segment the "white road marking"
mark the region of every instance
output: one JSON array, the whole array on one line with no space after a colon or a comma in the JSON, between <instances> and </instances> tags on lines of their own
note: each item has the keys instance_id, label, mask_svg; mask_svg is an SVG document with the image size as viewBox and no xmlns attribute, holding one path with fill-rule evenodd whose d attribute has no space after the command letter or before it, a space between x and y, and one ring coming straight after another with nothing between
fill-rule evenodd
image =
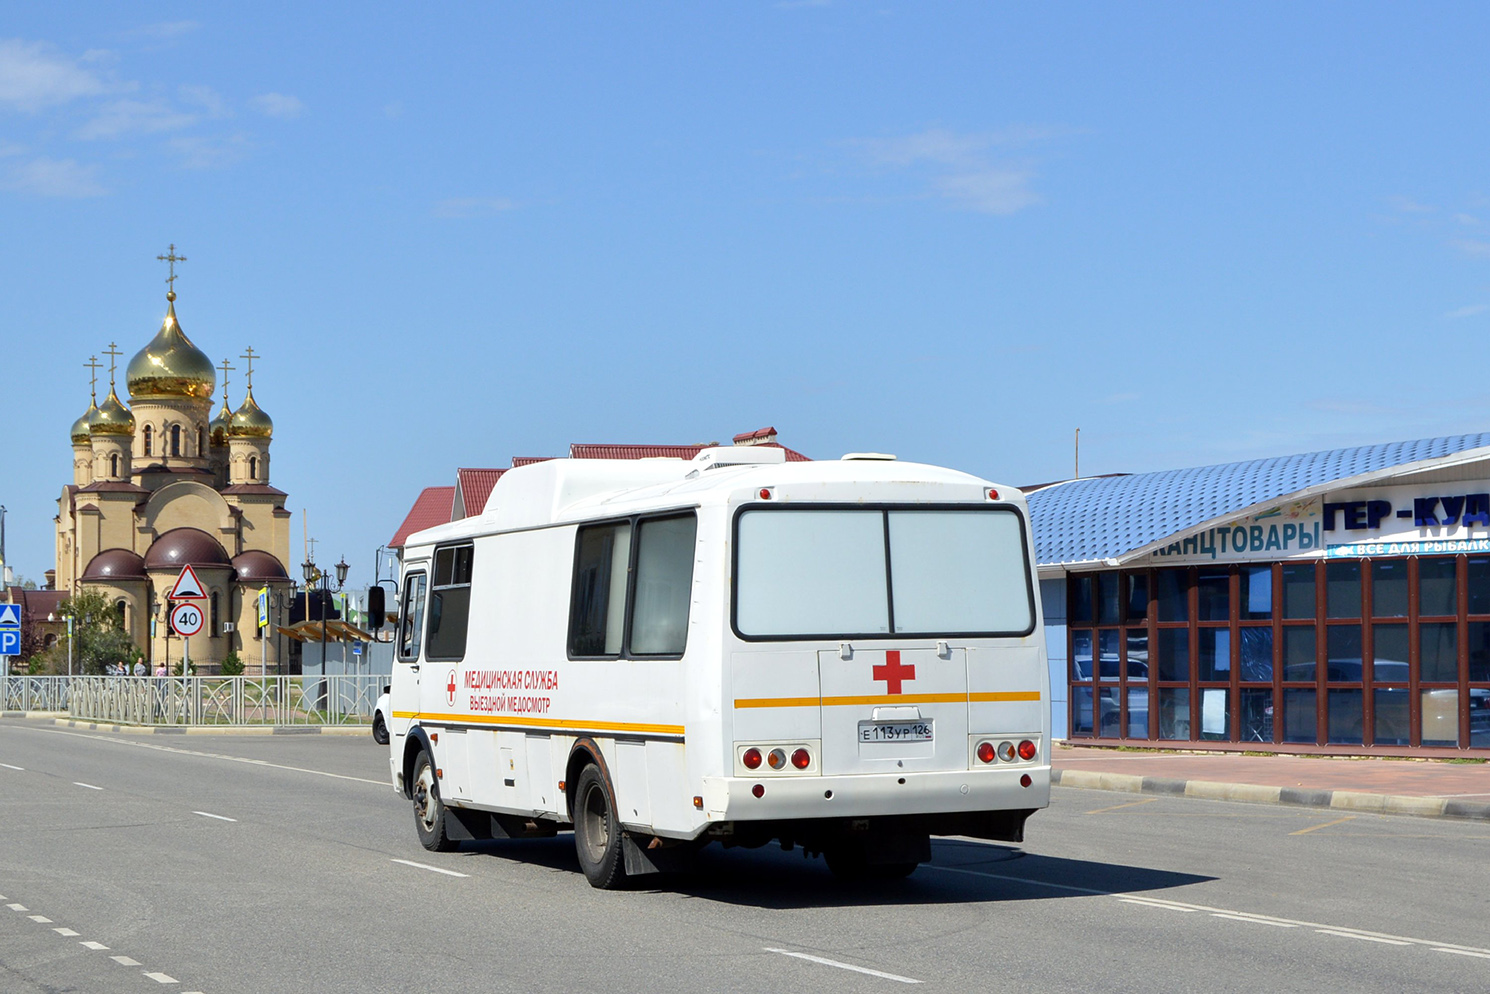
<instances>
[{"instance_id":1,"label":"white road marking","mask_svg":"<svg viewBox=\"0 0 1490 994\"><path fill-rule=\"evenodd\" d=\"M1294 928L1299 926L1294 924L1262 917L1217 912L1213 912L1212 917L1259 924L1264 924L1276 927Z\"/></svg>"},{"instance_id":2,"label":"white road marking","mask_svg":"<svg viewBox=\"0 0 1490 994\"><path fill-rule=\"evenodd\" d=\"M105 738L93 733L72 732L60 729L36 729L47 734L55 734L88 739L97 742L104 742L119 746L145 749L182 755L240 763L267 768L304 773L342 780L365 783L384 788L391 787L391 780L378 780L332 773L327 771L301 768L273 763L263 760L185 749L145 742Z\"/></svg>"},{"instance_id":3,"label":"white road marking","mask_svg":"<svg viewBox=\"0 0 1490 994\"><path fill-rule=\"evenodd\" d=\"M180 982L166 974L158 972L145 972L145 976L161 984L175 984Z\"/></svg>"},{"instance_id":4,"label":"white road marking","mask_svg":"<svg viewBox=\"0 0 1490 994\"><path fill-rule=\"evenodd\" d=\"M79 935L80 933L69 928L61 927L57 928L54 928L53 931L64 937L74 937Z\"/></svg>"},{"instance_id":5,"label":"white road marking","mask_svg":"<svg viewBox=\"0 0 1490 994\"><path fill-rule=\"evenodd\" d=\"M83 945L84 947L94 951L105 951L111 948L95 941L81 941L79 944Z\"/></svg>"},{"instance_id":6,"label":"white road marking","mask_svg":"<svg viewBox=\"0 0 1490 994\"><path fill-rule=\"evenodd\" d=\"M26 906L18 903L12 903L7 905L8 908L15 911L22 912L29 910Z\"/></svg>"},{"instance_id":7,"label":"white road marking","mask_svg":"<svg viewBox=\"0 0 1490 994\"><path fill-rule=\"evenodd\" d=\"M1118 898L1124 903L1136 904L1151 907L1188 913L1193 913L1195 909L1171 905L1149 900L1126 897Z\"/></svg>"},{"instance_id":8,"label":"white road marking","mask_svg":"<svg viewBox=\"0 0 1490 994\"><path fill-rule=\"evenodd\" d=\"M1392 939L1332 929L1315 929L1317 933L1399 946L1408 946L1413 944L1404 940Z\"/></svg>"},{"instance_id":9,"label":"white road marking","mask_svg":"<svg viewBox=\"0 0 1490 994\"><path fill-rule=\"evenodd\" d=\"M425 870L455 877L465 878L469 877L469 875L455 871L402 859L392 859L391 861L397 863Z\"/></svg>"},{"instance_id":10,"label":"white road marking","mask_svg":"<svg viewBox=\"0 0 1490 994\"><path fill-rule=\"evenodd\" d=\"M110 958L121 965L128 966L140 966L141 964L137 961L129 957L120 955L110 957Z\"/></svg>"},{"instance_id":11,"label":"white road marking","mask_svg":"<svg viewBox=\"0 0 1490 994\"><path fill-rule=\"evenodd\" d=\"M105 788L81 782L73 782L75 785L86 788L100 791Z\"/></svg>"},{"instance_id":12,"label":"white road marking","mask_svg":"<svg viewBox=\"0 0 1490 994\"><path fill-rule=\"evenodd\" d=\"M24 771L24 768L16 766L9 764L0 763L0 767L16 771Z\"/></svg>"},{"instance_id":13,"label":"white road marking","mask_svg":"<svg viewBox=\"0 0 1490 994\"><path fill-rule=\"evenodd\" d=\"M919 984L923 981L821 957L804 953L782 949L766 947L765 951L812 962L907 984Z\"/></svg>"},{"instance_id":14,"label":"white road marking","mask_svg":"<svg viewBox=\"0 0 1490 994\"><path fill-rule=\"evenodd\" d=\"M207 818L220 820L228 822L237 822L237 819L202 811L194 811L193 813Z\"/></svg>"},{"instance_id":15,"label":"white road marking","mask_svg":"<svg viewBox=\"0 0 1490 994\"><path fill-rule=\"evenodd\" d=\"M1300 920L1295 920L1169 900L1143 895L1134 900L1135 894L1106 891L1090 888L1045 882L1032 879L961 868L923 864L922 869L960 874L1072 893L1115 898L1126 903L1180 910L1202 911L1224 917L1324 930L1345 935L1400 941L1407 944L1428 947L1436 951L1451 952L1490 959L1490 948L1474 947L1426 939Z\"/></svg>"},{"instance_id":16,"label":"white road marking","mask_svg":"<svg viewBox=\"0 0 1490 994\"><path fill-rule=\"evenodd\" d=\"M53 923L51 919L41 915L30 915L29 918L33 921L39 923L44 923L48 924Z\"/></svg>"}]
</instances>

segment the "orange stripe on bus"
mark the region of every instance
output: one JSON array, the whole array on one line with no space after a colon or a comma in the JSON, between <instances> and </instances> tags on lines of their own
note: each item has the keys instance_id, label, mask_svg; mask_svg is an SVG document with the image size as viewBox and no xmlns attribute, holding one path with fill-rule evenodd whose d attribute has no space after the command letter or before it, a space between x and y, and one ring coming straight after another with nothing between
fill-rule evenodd
<instances>
[{"instance_id":1,"label":"orange stripe on bus","mask_svg":"<svg viewBox=\"0 0 1490 994\"><path fill-rule=\"evenodd\" d=\"M891 705L909 705L925 703L1000 702L1039 701L1042 695L1037 691L1020 692L977 692L969 694L957 693L816 697L735 699L734 704L735 709L838 706Z\"/></svg>"},{"instance_id":2,"label":"orange stripe on bus","mask_svg":"<svg viewBox=\"0 0 1490 994\"><path fill-rule=\"evenodd\" d=\"M685 734L685 726L660 724L588 721L512 716L484 716L437 713L395 712L393 717L454 722L468 724L531 727L556 730L589 730L646 733L681 736Z\"/></svg>"}]
</instances>

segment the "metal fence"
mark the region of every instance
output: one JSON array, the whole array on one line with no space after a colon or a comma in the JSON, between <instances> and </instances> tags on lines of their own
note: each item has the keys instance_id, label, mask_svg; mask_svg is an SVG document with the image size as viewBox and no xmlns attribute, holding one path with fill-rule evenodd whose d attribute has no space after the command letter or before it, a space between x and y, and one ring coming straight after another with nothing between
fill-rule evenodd
<instances>
[{"instance_id":1,"label":"metal fence","mask_svg":"<svg viewBox=\"0 0 1490 994\"><path fill-rule=\"evenodd\" d=\"M215 677L6 677L4 710L62 710L79 719L146 725L329 725L369 723L387 677L382 675L345 676Z\"/></svg>"}]
</instances>

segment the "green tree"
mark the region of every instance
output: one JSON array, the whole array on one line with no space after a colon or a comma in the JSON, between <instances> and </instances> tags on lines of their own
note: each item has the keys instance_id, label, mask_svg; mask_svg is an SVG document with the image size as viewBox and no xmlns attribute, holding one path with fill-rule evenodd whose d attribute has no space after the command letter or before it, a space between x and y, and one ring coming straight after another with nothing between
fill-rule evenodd
<instances>
[{"instance_id":1,"label":"green tree","mask_svg":"<svg viewBox=\"0 0 1490 994\"><path fill-rule=\"evenodd\" d=\"M242 675L244 671L244 665L242 661L235 651L230 651L221 663L220 671L220 675L227 676L235 676Z\"/></svg>"},{"instance_id":2,"label":"green tree","mask_svg":"<svg viewBox=\"0 0 1490 994\"><path fill-rule=\"evenodd\" d=\"M119 614L104 595L94 590L84 590L65 601L58 607L57 616L71 615L74 620L72 647L73 673L101 675L111 663L131 664L138 654L138 650L121 626ZM68 640L65 634L53 646L41 654L41 671L64 675L68 669Z\"/></svg>"}]
</instances>

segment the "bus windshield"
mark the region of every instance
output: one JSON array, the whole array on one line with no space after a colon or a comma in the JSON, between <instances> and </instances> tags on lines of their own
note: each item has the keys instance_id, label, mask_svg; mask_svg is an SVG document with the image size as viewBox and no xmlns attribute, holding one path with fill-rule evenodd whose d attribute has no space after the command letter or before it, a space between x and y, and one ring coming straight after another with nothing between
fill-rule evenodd
<instances>
[{"instance_id":1,"label":"bus windshield","mask_svg":"<svg viewBox=\"0 0 1490 994\"><path fill-rule=\"evenodd\" d=\"M923 636L1024 636L1034 630L1034 603L1023 523L1016 511L1004 508L918 509L819 508L751 508L739 515L736 534L735 629L745 639Z\"/></svg>"}]
</instances>

